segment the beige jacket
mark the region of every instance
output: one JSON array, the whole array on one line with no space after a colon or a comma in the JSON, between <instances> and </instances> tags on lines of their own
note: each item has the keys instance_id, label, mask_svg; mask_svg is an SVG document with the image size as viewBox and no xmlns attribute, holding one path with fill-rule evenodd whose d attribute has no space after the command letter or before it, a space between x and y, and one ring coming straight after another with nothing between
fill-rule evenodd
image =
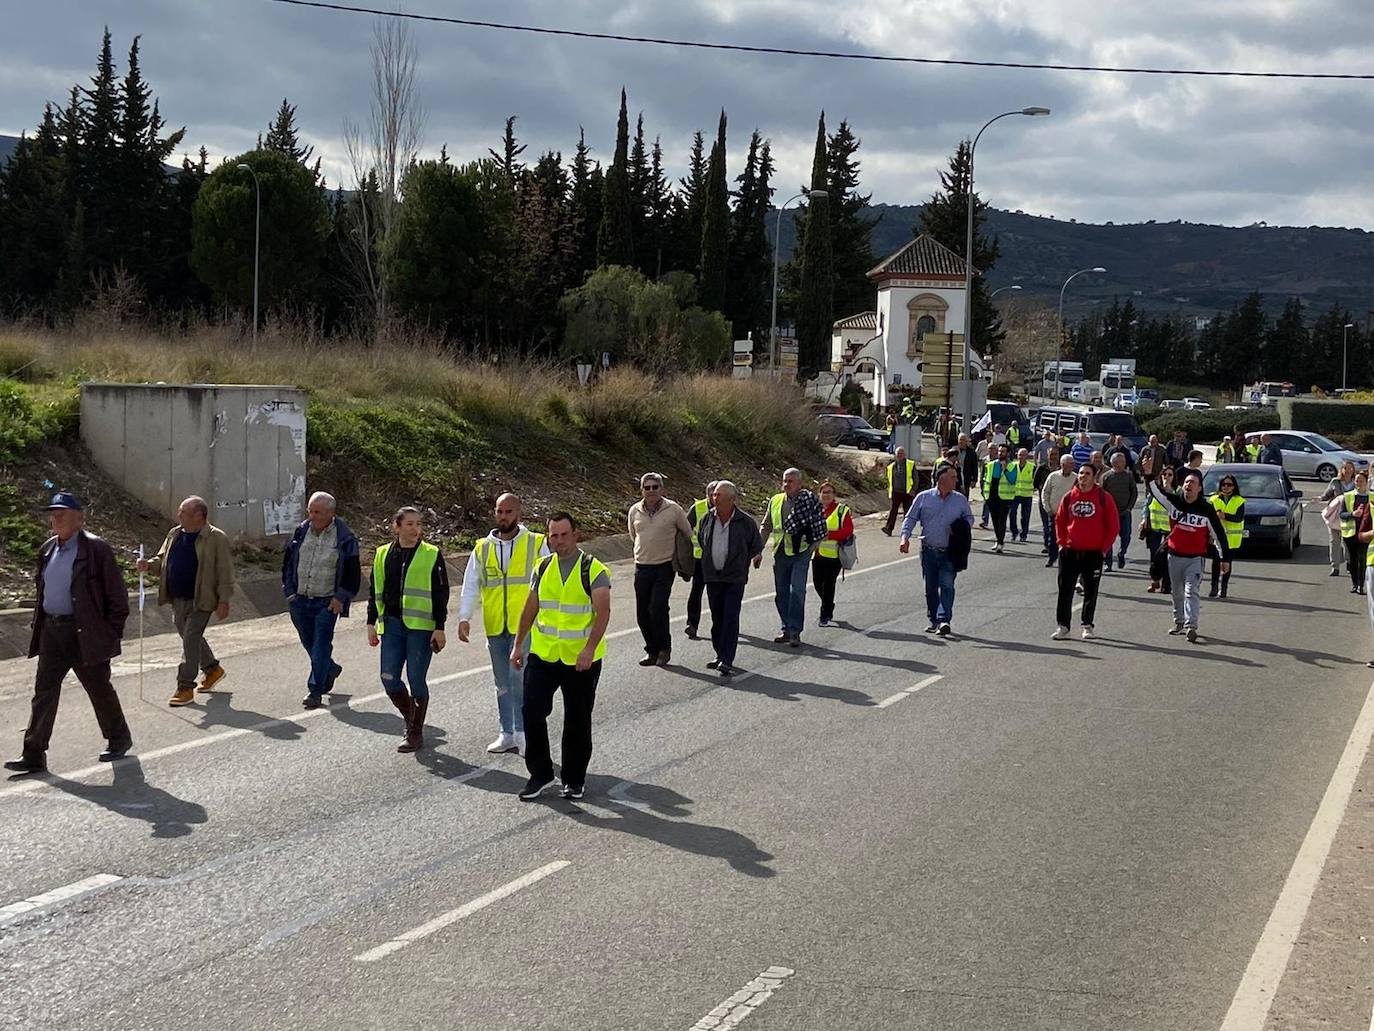
<instances>
[{"instance_id":1,"label":"beige jacket","mask_svg":"<svg viewBox=\"0 0 1374 1031\"><path fill-rule=\"evenodd\" d=\"M230 543L225 533L207 522L199 533L195 546L198 567L195 594L196 609L202 612L213 612L220 604L229 602L235 583ZM169 551L183 530L176 525L169 532L157 555L149 559L149 573L160 576ZM166 605L172 603L165 577L160 577L158 605Z\"/></svg>"},{"instance_id":2,"label":"beige jacket","mask_svg":"<svg viewBox=\"0 0 1374 1031\"><path fill-rule=\"evenodd\" d=\"M652 515L646 511L642 501L635 503L629 510L627 520L627 530L633 541L634 560L636 564L647 565L665 564L673 561L678 534L685 535L690 543L692 531L683 508L674 501L664 498L656 511Z\"/></svg>"}]
</instances>

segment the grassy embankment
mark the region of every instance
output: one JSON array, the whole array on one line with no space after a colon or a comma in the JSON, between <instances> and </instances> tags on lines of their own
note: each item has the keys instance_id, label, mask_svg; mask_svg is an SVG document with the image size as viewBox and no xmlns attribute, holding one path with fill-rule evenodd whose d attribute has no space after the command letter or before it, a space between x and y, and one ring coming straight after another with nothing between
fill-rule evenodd
<instances>
[{"instance_id":1,"label":"grassy embankment","mask_svg":"<svg viewBox=\"0 0 1374 1031\"><path fill-rule=\"evenodd\" d=\"M814 420L795 390L767 383L701 375L660 381L631 369L615 370L584 390L569 371L534 363L480 364L416 342L381 346L317 341L268 331L257 346L214 329L175 339L125 332L66 335L17 329L0 332L0 566L26 566L42 534L39 509L47 489L40 481L63 476L61 462L46 476L26 460L44 440L75 437L80 381L277 383L301 386L310 392L307 446L311 489L330 490L366 537L379 541L392 509L411 502L431 511L431 534L458 547L485 530L491 499L502 489L520 492L535 522L554 508L570 508L592 534L622 530L625 506L637 496L637 474L653 468L667 475L670 495L686 502L701 494L705 479L726 475L747 491L746 507L757 512L786 464L835 478L842 494L860 488L852 469L838 464L814 440Z\"/></svg>"}]
</instances>

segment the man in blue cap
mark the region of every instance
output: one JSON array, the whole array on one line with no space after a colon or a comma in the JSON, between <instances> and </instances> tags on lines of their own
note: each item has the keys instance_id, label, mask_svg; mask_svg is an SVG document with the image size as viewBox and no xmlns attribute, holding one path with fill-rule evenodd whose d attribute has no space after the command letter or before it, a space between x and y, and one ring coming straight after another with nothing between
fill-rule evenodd
<instances>
[{"instance_id":1,"label":"man in blue cap","mask_svg":"<svg viewBox=\"0 0 1374 1031\"><path fill-rule=\"evenodd\" d=\"M40 548L36 577L37 598L29 657L38 657L34 699L20 759L4 763L5 769L22 774L41 772L47 767L45 757L57 713L61 686L68 672L74 672L89 697L108 748L97 757L106 762L124 757L132 746L132 738L117 695L111 683L111 659L120 654L122 634L129 613L128 594L110 544L83 529L85 518L82 502L70 492L55 493L47 509L53 536Z\"/></svg>"}]
</instances>

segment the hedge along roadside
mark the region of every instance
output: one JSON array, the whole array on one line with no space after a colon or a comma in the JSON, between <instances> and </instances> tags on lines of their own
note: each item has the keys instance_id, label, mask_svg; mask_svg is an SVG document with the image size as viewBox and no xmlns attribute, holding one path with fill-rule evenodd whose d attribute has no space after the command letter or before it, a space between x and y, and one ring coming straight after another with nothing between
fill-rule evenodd
<instances>
[{"instance_id":1,"label":"hedge along roadside","mask_svg":"<svg viewBox=\"0 0 1374 1031\"><path fill-rule=\"evenodd\" d=\"M1314 432L1338 438L1352 437L1360 432L1374 430L1374 404L1364 404L1345 401L1286 398L1278 401L1278 412L1282 428Z\"/></svg>"},{"instance_id":2,"label":"hedge along roadside","mask_svg":"<svg viewBox=\"0 0 1374 1031\"><path fill-rule=\"evenodd\" d=\"M1219 442L1223 436L1231 436L1236 428L1247 434L1280 428L1280 415L1271 408L1244 412L1232 412L1213 410L1166 410L1141 422L1142 432L1149 434L1158 434L1162 442L1171 439L1174 433L1182 429L1190 440L1194 442Z\"/></svg>"}]
</instances>

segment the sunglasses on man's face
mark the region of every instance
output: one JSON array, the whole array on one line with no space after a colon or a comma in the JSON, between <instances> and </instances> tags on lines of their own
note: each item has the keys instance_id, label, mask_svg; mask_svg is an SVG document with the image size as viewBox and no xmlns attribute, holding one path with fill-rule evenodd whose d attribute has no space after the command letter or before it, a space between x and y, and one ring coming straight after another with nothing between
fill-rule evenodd
<instances>
[{"instance_id":1,"label":"sunglasses on man's face","mask_svg":"<svg viewBox=\"0 0 1374 1031\"><path fill-rule=\"evenodd\" d=\"M647 484L642 486L642 490L647 491L656 491L660 490L660 485L654 484Z\"/></svg>"}]
</instances>

